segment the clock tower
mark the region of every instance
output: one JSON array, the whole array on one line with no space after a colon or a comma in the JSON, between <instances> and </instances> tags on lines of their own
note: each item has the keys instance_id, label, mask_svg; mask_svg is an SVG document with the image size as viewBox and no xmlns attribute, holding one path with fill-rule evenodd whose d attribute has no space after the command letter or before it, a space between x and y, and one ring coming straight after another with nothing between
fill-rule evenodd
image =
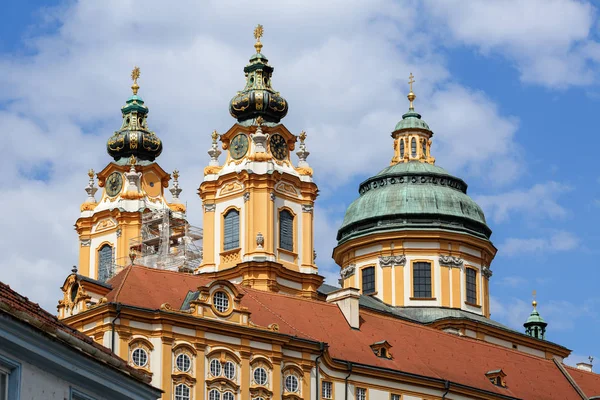
<instances>
[{"instance_id":1,"label":"clock tower","mask_svg":"<svg viewBox=\"0 0 600 400\"><path fill-rule=\"evenodd\" d=\"M155 160L162 152L162 143L156 134L148 128L148 108L138 94L139 86L137 82L141 71L136 67L132 73L133 83L132 87L133 93L122 108L122 126L107 141L107 151L114 160L95 175L94 170L89 170L89 183L85 189L89 197L81 206L81 214L75 225L80 244L78 274L103 282L118 273L120 269L132 262L134 256L143 254L148 246L147 240L137 240L143 236L148 239L147 235L142 235L143 220L144 215L164 215L167 220L177 219L185 223L185 206L178 201L180 190L177 180L178 176L174 171L173 202L166 201L164 190L169 186L171 175L164 171ZM99 190L96 186L95 177L100 188L100 197L96 200L96 194Z\"/></svg>"},{"instance_id":2,"label":"clock tower","mask_svg":"<svg viewBox=\"0 0 600 400\"><path fill-rule=\"evenodd\" d=\"M318 189L312 178L313 172L306 160L309 154L306 148L306 133L295 135L280 122L288 112L288 102L272 87L271 80L274 69L261 52L263 28L259 24L254 32L256 52L244 69L246 84L243 90L237 93L230 102L230 114L238 121L224 134L212 133L212 145L208 152L211 158L204 172L204 179L198 191L203 203L204 218L203 261L195 272L230 280L263 290L278 291L309 297L316 297L316 289L321 285L323 278L317 274L314 249L313 211ZM226 154L222 165L218 159L222 152L218 147L219 139ZM297 163L291 158L298 142Z\"/></svg>"}]
</instances>

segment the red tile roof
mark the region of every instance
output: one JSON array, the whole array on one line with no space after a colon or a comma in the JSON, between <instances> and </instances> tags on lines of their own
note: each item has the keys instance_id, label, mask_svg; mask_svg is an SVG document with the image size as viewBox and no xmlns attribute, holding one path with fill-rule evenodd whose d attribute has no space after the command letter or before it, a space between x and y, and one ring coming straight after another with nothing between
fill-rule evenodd
<instances>
[{"instance_id":1,"label":"red tile roof","mask_svg":"<svg viewBox=\"0 0 600 400\"><path fill-rule=\"evenodd\" d=\"M553 361L467 337L459 337L433 328L360 309L360 330L351 329L337 305L320 301L252 289L237 284L238 289L245 294L240 303L251 312L250 320L255 324L266 327L274 323L278 324L281 333L327 343L329 353L333 358L447 381L506 396L530 400L567 399L580 399L580 397ZM187 293L209 283L209 278L136 266L123 271L110 282L115 289L108 295L108 300L150 309L159 309L161 304L167 303L176 308L180 307ZM600 394L600 378L573 373L575 381L581 384L584 391L591 394ZM391 345L392 360L377 357L370 348L371 344L386 339ZM501 369L506 373L506 389L495 386L485 376L486 372Z\"/></svg>"},{"instance_id":2,"label":"red tile roof","mask_svg":"<svg viewBox=\"0 0 600 400\"><path fill-rule=\"evenodd\" d=\"M0 313L9 315L14 318L51 337L55 340L59 341L77 351L82 353L87 357L93 358L98 362L103 362L111 368L118 370L122 374L130 376L141 382L148 384L151 378L146 374L141 372L130 366L122 359L114 354L107 348L97 343L87 336L65 324L60 321L54 316L43 309L37 304L13 290L7 285L0 281ZM69 335L81 343L79 345L63 340L58 332L59 331ZM91 351L86 350L86 344L95 349ZM105 357L96 355L99 350ZM105 362L102 359L106 360L111 359L110 363Z\"/></svg>"},{"instance_id":3,"label":"red tile roof","mask_svg":"<svg viewBox=\"0 0 600 400\"><path fill-rule=\"evenodd\" d=\"M596 373L580 370L576 368L570 367L565 367L571 377L575 380L578 385L588 397L600 397L600 375Z\"/></svg>"}]
</instances>

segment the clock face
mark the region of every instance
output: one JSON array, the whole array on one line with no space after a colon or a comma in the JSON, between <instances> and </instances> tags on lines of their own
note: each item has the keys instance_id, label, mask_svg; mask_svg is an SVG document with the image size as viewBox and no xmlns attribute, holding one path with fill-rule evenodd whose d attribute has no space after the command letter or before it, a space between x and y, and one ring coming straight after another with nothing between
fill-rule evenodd
<instances>
[{"instance_id":1,"label":"clock face","mask_svg":"<svg viewBox=\"0 0 600 400\"><path fill-rule=\"evenodd\" d=\"M232 158L237 160L243 157L247 153L249 145L248 138L245 134L238 134L231 140L230 147L230 153Z\"/></svg>"},{"instance_id":2,"label":"clock face","mask_svg":"<svg viewBox=\"0 0 600 400\"><path fill-rule=\"evenodd\" d=\"M284 160L287 156L288 151L287 144L285 140L281 135L277 134L273 134L269 139L269 143L272 155L279 160Z\"/></svg>"},{"instance_id":3,"label":"clock face","mask_svg":"<svg viewBox=\"0 0 600 400\"><path fill-rule=\"evenodd\" d=\"M122 187L123 181L121 173L117 172L113 172L106 180L106 192L108 196L113 197L117 195L121 191Z\"/></svg>"}]
</instances>

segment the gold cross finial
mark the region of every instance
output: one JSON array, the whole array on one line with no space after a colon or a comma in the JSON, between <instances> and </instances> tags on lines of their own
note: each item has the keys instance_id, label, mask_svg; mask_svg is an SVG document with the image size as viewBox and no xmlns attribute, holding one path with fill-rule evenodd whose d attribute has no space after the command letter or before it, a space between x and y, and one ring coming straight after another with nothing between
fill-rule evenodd
<instances>
[{"instance_id":1,"label":"gold cross finial","mask_svg":"<svg viewBox=\"0 0 600 400\"><path fill-rule=\"evenodd\" d=\"M409 76L409 81L410 91L407 97L410 103L409 108L411 110L415 109L414 108L413 101L415 100L416 96L413 92L413 88L412 85L415 81L412 72L411 72Z\"/></svg>"},{"instance_id":2,"label":"gold cross finial","mask_svg":"<svg viewBox=\"0 0 600 400\"><path fill-rule=\"evenodd\" d=\"M535 309L537 305L536 296L537 295L536 290L533 290L532 294L533 298L532 304L534 308Z\"/></svg>"},{"instance_id":3,"label":"gold cross finial","mask_svg":"<svg viewBox=\"0 0 600 400\"><path fill-rule=\"evenodd\" d=\"M254 30L254 36L256 40L256 42L254 46L258 54L261 52L263 46L260 40L261 37L263 36L264 32L263 26L259 23L256 28Z\"/></svg>"},{"instance_id":4,"label":"gold cross finial","mask_svg":"<svg viewBox=\"0 0 600 400\"><path fill-rule=\"evenodd\" d=\"M140 76L140 68L136 66L135 66L131 73L131 77L133 81L133 85L131 86L134 95L138 95L137 94L139 88L139 85L137 84L137 80Z\"/></svg>"}]
</instances>

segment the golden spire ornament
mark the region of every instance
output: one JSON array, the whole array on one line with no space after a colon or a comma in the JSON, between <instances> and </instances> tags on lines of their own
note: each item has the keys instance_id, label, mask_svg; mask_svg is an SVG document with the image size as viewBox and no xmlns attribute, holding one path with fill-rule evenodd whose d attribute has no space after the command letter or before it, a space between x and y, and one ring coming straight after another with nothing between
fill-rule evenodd
<instances>
[{"instance_id":1,"label":"golden spire ornament","mask_svg":"<svg viewBox=\"0 0 600 400\"><path fill-rule=\"evenodd\" d=\"M532 294L533 298L532 305L535 310L537 306L536 295L536 290L533 290Z\"/></svg>"},{"instance_id":2,"label":"golden spire ornament","mask_svg":"<svg viewBox=\"0 0 600 400\"><path fill-rule=\"evenodd\" d=\"M254 30L254 36L256 40L256 42L254 46L258 54L261 52L263 46L260 40L261 37L263 36L264 32L263 26L259 23L256 28Z\"/></svg>"},{"instance_id":3,"label":"golden spire ornament","mask_svg":"<svg viewBox=\"0 0 600 400\"><path fill-rule=\"evenodd\" d=\"M137 94L139 88L139 85L137 84L137 80L140 76L140 68L136 66L135 66L131 74L131 79L133 80L133 84L131 87L132 90L134 95L138 95Z\"/></svg>"},{"instance_id":4,"label":"golden spire ornament","mask_svg":"<svg viewBox=\"0 0 600 400\"><path fill-rule=\"evenodd\" d=\"M409 76L409 80L408 82L410 87L410 91L407 97L410 103L409 108L411 110L415 109L414 108L413 101L415 100L416 96L413 92L413 88L412 85L415 81L412 72L411 72Z\"/></svg>"}]
</instances>

